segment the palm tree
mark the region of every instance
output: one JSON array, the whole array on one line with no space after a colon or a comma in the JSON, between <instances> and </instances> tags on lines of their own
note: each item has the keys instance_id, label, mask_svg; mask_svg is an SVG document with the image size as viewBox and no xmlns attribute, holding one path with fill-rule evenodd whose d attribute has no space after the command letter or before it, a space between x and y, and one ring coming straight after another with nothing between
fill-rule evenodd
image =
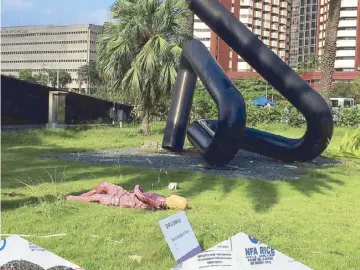
<instances>
[{"instance_id":1,"label":"palm tree","mask_svg":"<svg viewBox=\"0 0 360 270\"><path fill-rule=\"evenodd\" d=\"M187 28L189 29L189 32L193 38L194 34L194 25L195 19L195 15L190 9L190 17L189 19ZM187 3L191 2L189 1L191 0L187 0Z\"/></svg>"},{"instance_id":2,"label":"palm tree","mask_svg":"<svg viewBox=\"0 0 360 270\"><path fill-rule=\"evenodd\" d=\"M142 110L142 122L140 128L144 135L148 135L148 124L156 104L169 96L175 80L182 46L191 36L187 26L191 14L188 9L186 1L182 0L117 0L112 6L112 21L105 24L103 32L99 37L97 49L98 53L97 65L104 78L112 82L113 89L119 89L124 96L130 101L141 106Z\"/></svg>"},{"instance_id":3,"label":"palm tree","mask_svg":"<svg viewBox=\"0 0 360 270\"><path fill-rule=\"evenodd\" d=\"M329 102L330 95L331 95L332 83L337 47L337 34L340 17L341 4L341 0L331 0L329 6L329 10L328 17L326 25L326 33L324 50L323 54L321 58L321 64L320 69L321 73L320 80L320 92L325 99Z\"/></svg>"}]
</instances>

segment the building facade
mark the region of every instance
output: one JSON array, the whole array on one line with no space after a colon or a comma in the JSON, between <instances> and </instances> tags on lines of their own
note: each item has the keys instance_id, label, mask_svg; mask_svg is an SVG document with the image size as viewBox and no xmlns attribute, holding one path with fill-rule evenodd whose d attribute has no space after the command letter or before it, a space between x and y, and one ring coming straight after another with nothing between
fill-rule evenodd
<instances>
[{"instance_id":1,"label":"building facade","mask_svg":"<svg viewBox=\"0 0 360 270\"><path fill-rule=\"evenodd\" d=\"M310 62L312 55L316 54L317 40L318 18L318 14L319 0L293 0L291 22L291 34L290 57L290 66L297 68L306 68L306 64Z\"/></svg>"},{"instance_id":2,"label":"building facade","mask_svg":"<svg viewBox=\"0 0 360 270\"><path fill-rule=\"evenodd\" d=\"M261 1L245 0L219 0L228 10L254 33L282 59L288 63L290 54L291 1L292 0L265 0ZM211 53L226 72L240 72L253 71L251 67L240 57L230 49L228 45L224 42L203 23L197 18L195 18L194 27L194 37L200 40L210 49Z\"/></svg>"},{"instance_id":3,"label":"building facade","mask_svg":"<svg viewBox=\"0 0 360 270\"><path fill-rule=\"evenodd\" d=\"M335 71L356 71L360 70L359 65L360 67L360 0L342 0L341 3L340 20L338 28L337 41L337 48L335 66ZM319 25L318 34L318 42L317 47L319 56L323 55L324 51L326 32L326 25L328 17L329 4L330 0L319 0L319 16L318 21Z\"/></svg>"},{"instance_id":4,"label":"building facade","mask_svg":"<svg viewBox=\"0 0 360 270\"><path fill-rule=\"evenodd\" d=\"M212 33L211 32L210 28L204 23L195 15L194 16L194 37L199 40L210 50L210 42Z\"/></svg>"},{"instance_id":5,"label":"building facade","mask_svg":"<svg viewBox=\"0 0 360 270\"><path fill-rule=\"evenodd\" d=\"M75 89L79 87L77 80L77 72L80 67L96 59L96 37L102 30L102 26L87 24L85 25L53 26L35 26L13 27L5 27L1 28L1 73L5 75L18 75L20 70L25 69L32 69L33 72L43 72L47 70L65 70L71 74L72 82L66 87Z\"/></svg>"},{"instance_id":6,"label":"building facade","mask_svg":"<svg viewBox=\"0 0 360 270\"><path fill-rule=\"evenodd\" d=\"M299 41L300 20L300 8L301 0L293 0L292 3L291 21L290 48L290 57L289 62L291 67L297 67L298 63L298 59Z\"/></svg>"}]
</instances>

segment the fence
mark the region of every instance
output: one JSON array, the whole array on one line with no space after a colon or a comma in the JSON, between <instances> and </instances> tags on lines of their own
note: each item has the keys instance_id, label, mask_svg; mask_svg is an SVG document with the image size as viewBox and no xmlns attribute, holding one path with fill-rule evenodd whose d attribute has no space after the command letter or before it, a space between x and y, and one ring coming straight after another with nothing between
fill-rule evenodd
<instances>
[{"instance_id":1,"label":"fence","mask_svg":"<svg viewBox=\"0 0 360 270\"><path fill-rule=\"evenodd\" d=\"M1 99L1 117L2 125L47 125L49 117L49 97L50 93L59 90L45 86L1 75L1 88L2 92ZM116 116L121 112L123 122L129 119L133 106L113 102L71 92L65 92L65 125L72 125L86 124L94 122L110 124L116 120Z\"/></svg>"}]
</instances>

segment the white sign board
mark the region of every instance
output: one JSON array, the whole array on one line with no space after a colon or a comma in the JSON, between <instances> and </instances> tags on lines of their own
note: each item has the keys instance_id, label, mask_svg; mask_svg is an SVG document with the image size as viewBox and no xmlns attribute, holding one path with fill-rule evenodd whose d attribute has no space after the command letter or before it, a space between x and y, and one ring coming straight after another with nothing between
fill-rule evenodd
<instances>
[{"instance_id":1,"label":"white sign board","mask_svg":"<svg viewBox=\"0 0 360 270\"><path fill-rule=\"evenodd\" d=\"M10 264L15 264L19 262L27 265L27 269L31 269L28 265L34 265L34 270L36 264L36 269L40 269L42 268L45 270L56 266L60 269L67 267L74 270L83 270L79 266L75 265L52 253L47 251L32 243L18 236L14 235L0 241L0 268L8 266L10 270Z\"/></svg>"},{"instance_id":2,"label":"white sign board","mask_svg":"<svg viewBox=\"0 0 360 270\"><path fill-rule=\"evenodd\" d=\"M300 263L278 251L257 240L243 233L240 233L224 241L218 245L211 248L174 267L173 270L196 270L200 269L223 270L285 270L310 270L312 269Z\"/></svg>"},{"instance_id":3,"label":"white sign board","mask_svg":"<svg viewBox=\"0 0 360 270\"><path fill-rule=\"evenodd\" d=\"M159 223L164 235L167 242L176 261L180 263L196 255L202 251L202 250L187 218L184 211L159 221Z\"/></svg>"}]
</instances>

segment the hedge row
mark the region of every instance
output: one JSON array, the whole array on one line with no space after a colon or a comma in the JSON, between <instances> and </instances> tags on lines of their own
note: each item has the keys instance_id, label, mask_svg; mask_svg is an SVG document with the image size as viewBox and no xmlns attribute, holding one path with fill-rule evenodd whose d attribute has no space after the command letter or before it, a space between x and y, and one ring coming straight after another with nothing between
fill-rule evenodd
<instances>
[{"instance_id":1,"label":"hedge row","mask_svg":"<svg viewBox=\"0 0 360 270\"><path fill-rule=\"evenodd\" d=\"M247 110L247 125L254 126L261 124L286 123L294 127L299 127L306 124L305 118L292 106L286 102L280 103L274 107L259 107L252 105L248 101ZM336 126L347 127L360 127L360 107L355 107L351 108L334 108L333 111L334 122ZM206 100L199 100L199 102L195 102L193 112L194 118L217 119L217 110L215 104Z\"/></svg>"},{"instance_id":2,"label":"hedge row","mask_svg":"<svg viewBox=\"0 0 360 270\"><path fill-rule=\"evenodd\" d=\"M294 127L298 127L305 124L305 118L293 107L291 107L287 110L281 106L274 107L270 108L259 108L255 106L251 105L247 107L247 121L248 125L253 125L274 123L285 122ZM334 122L336 126L347 127L360 127L360 107L355 107L353 108L339 108L333 109L333 116Z\"/></svg>"}]
</instances>

